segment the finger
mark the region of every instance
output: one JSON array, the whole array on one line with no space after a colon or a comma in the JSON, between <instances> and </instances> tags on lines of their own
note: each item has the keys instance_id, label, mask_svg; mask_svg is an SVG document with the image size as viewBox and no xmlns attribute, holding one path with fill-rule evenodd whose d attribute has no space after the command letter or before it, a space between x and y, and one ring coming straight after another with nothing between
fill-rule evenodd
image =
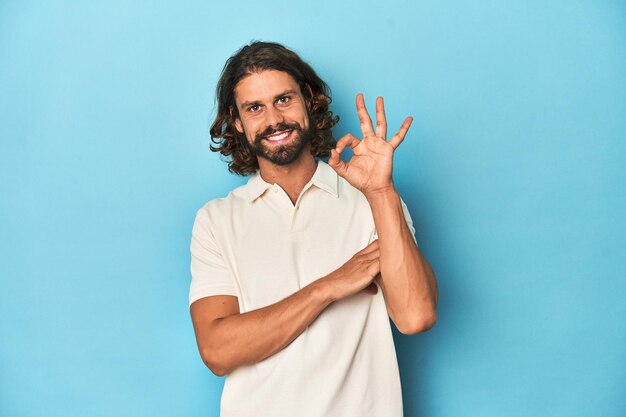
<instances>
[{"instance_id":1,"label":"finger","mask_svg":"<svg viewBox=\"0 0 626 417\"><path fill-rule=\"evenodd\" d=\"M371 120L366 108L364 100L363 94L359 93L357 96L356 101L357 112L360 122L360 126L364 137L374 136L375 133L373 129Z\"/></svg>"},{"instance_id":2,"label":"finger","mask_svg":"<svg viewBox=\"0 0 626 417\"><path fill-rule=\"evenodd\" d=\"M381 138L386 139L387 129L386 117L384 107L384 101L382 97L378 97L376 101L376 136Z\"/></svg>"},{"instance_id":3,"label":"finger","mask_svg":"<svg viewBox=\"0 0 626 417\"><path fill-rule=\"evenodd\" d=\"M393 147L395 149L397 148L404 139L413 120L413 118L411 117L407 117L404 121L397 133L391 138L389 142Z\"/></svg>"},{"instance_id":4,"label":"finger","mask_svg":"<svg viewBox=\"0 0 626 417\"><path fill-rule=\"evenodd\" d=\"M375 240L369 244L364 248L360 251L357 253L366 253L370 252L379 248L379 245L378 240Z\"/></svg>"},{"instance_id":5,"label":"finger","mask_svg":"<svg viewBox=\"0 0 626 417\"><path fill-rule=\"evenodd\" d=\"M328 165L338 173L342 178L345 177L347 170L347 165L340 157L339 152L335 149L331 149L331 155L328 161Z\"/></svg>"},{"instance_id":6,"label":"finger","mask_svg":"<svg viewBox=\"0 0 626 417\"><path fill-rule=\"evenodd\" d=\"M368 272L372 273L372 277L373 275L374 277L380 273L380 263L379 259L375 259L371 261L371 262L368 266Z\"/></svg>"},{"instance_id":7,"label":"finger","mask_svg":"<svg viewBox=\"0 0 626 417\"><path fill-rule=\"evenodd\" d=\"M377 260L380 256L380 250L377 248L374 250L359 254L360 257L365 261L373 261Z\"/></svg>"},{"instance_id":8,"label":"finger","mask_svg":"<svg viewBox=\"0 0 626 417\"><path fill-rule=\"evenodd\" d=\"M344 150L346 146L347 146L353 149L358 145L361 141L353 135L349 133L345 135L337 142L335 148L339 154Z\"/></svg>"},{"instance_id":9,"label":"finger","mask_svg":"<svg viewBox=\"0 0 626 417\"><path fill-rule=\"evenodd\" d=\"M377 294L378 290L378 287L375 282L371 282L367 287L362 290L363 291L369 294L373 295Z\"/></svg>"}]
</instances>

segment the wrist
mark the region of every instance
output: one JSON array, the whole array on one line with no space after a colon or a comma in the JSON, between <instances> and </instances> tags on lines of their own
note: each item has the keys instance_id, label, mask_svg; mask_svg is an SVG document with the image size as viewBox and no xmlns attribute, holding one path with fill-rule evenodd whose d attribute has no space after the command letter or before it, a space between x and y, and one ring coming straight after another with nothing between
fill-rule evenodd
<instances>
[{"instance_id":1,"label":"wrist","mask_svg":"<svg viewBox=\"0 0 626 417\"><path fill-rule=\"evenodd\" d=\"M390 199L396 198L398 195L393 183L388 186L364 193L366 198L370 204L375 203L386 201Z\"/></svg>"},{"instance_id":2,"label":"wrist","mask_svg":"<svg viewBox=\"0 0 626 417\"><path fill-rule=\"evenodd\" d=\"M333 292L333 288L329 280L324 277L315 281L311 284L312 290L316 297L326 306L337 300Z\"/></svg>"}]
</instances>

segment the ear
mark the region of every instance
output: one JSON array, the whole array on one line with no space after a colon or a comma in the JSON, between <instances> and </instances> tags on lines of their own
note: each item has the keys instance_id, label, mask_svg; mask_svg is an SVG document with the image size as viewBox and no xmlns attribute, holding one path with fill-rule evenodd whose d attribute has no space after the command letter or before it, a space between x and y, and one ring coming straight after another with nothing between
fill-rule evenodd
<instances>
[{"instance_id":1,"label":"ear","mask_svg":"<svg viewBox=\"0 0 626 417\"><path fill-rule=\"evenodd\" d=\"M234 121L234 125L237 131L242 134L244 133L242 124L239 118L236 118Z\"/></svg>"},{"instance_id":2,"label":"ear","mask_svg":"<svg viewBox=\"0 0 626 417\"><path fill-rule=\"evenodd\" d=\"M234 124L235 128L239 133L243 133L243 127L241 121L238 117L234 117L234 113L232 105L229 109L231 119L234 118L234 120Z\"/></svg>"}]
</instances>

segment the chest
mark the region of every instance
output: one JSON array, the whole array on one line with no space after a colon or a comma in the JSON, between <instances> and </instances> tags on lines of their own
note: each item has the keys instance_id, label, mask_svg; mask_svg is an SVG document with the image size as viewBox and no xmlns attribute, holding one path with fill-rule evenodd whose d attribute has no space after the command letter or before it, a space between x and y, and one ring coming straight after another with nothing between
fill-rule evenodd
<instances>
[{"instance_id":1,"label":"chest","mask_svg":"<svg viewBox=\"0 0 626 417\"><path fill-rule=\"evenodd\" d=\"M233 230L223 230L222 241L227 264L236 279L240 294L240 309L244 312L263 307L279 301L338 268L369 243L374 235L374 224L369 206L364 199L356 198L338 197L318 189L312 189L298 200L295 206L281 190L271 190L269 194L251 204L233 212L233 218L228 227Z\"/></svg>"}]
</instances>

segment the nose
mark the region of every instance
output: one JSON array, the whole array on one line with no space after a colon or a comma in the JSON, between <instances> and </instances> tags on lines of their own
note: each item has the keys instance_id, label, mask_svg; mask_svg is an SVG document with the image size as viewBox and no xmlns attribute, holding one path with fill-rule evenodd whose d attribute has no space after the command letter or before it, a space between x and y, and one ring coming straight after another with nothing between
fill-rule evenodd
<instances>
[{"instance_id":1,"label":"nose","mask_svg":"<svg viewBox=\"0 0 626 417\"><path fill-rule=\"evenodd\" d=\"M267 107L266 116L266 122L267 126L269 126L276 127L278 124L283 122L284 120L283 116L280 110L277 109L272 106Z\"/></svg>"}]
</instances>

